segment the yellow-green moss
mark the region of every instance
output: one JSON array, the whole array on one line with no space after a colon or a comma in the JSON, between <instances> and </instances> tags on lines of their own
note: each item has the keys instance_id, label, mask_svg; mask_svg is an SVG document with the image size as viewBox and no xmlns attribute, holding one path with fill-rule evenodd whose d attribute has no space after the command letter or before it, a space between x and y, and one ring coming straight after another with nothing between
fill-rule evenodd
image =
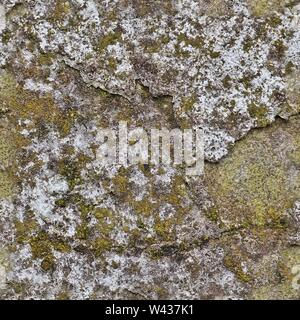
<instances>
[{"instance_id":1,"label":"yellow-green moss","mask_svg":"<svg viewBox=\"0 0 300 320\"><path fill-rule=\"evenodd\" d=\"M252 77L248 76L242 76L244 77L239 80L239 81L242 85L243 84L244 87L247 91L251 86ZM245 93L246 95L248 94L246 93Z\"/></svg>"},{"instance_id":2,"label":"yellow-green moss","mask_svg":"<svg viewBox=\"0 0 300 320\"><path fill-rule=\"evenodd\" d=\"M88 240L90 236L91 232L89 225L89 217L92 213L94 209L94 206L88 203L86 203L84 199L79 195L77 197L76 204L80 214L81 222L81 223L77 225L76 229L76 233L75 237L80 240Z\"/></svg>"},{"instance_id":3,"label":"yellow-green moss","mask_svg":"<svg viewBox=\"0 0 300 320\"><path fill-rule=\"evenodd\" d=\"M62 199L59 199L55 201L55 205L59 207L64 208L68 205L68 199L64 198L60 198Z\"/></svg>"},{"instance_id":4,"label":"yellow-green moss","mask_svg":"<svg viewBox=\"0 0 300 320\"><path fill-rule=\"evenodd\" d=\"M293 62L291 61L290 61L286 64L285 69L285 73L288 74L292 74L295 69L295 66Z\"/></svg>"},{"instance_id":5,"label":"yellow-green moss","mask_svg":"<svg viewBox=\"0 0 300 320\"><path fill-rule=\"evenodd\" d=\"M55 57L55 55L51 53L43 53L41 54L40 55L38 61L41 65L51 65L54 57Z\"/></svg>"},{"instance_id":6,"label":"yellow-green moss","mask_svg":"<svg viewBox=\"0 0 300 320\"><path fill-rule=\"evenodd\" d=\"M11 196L12 191L26 177L26 173L18 174L19 167L29 159L17 156L19 151L30 143L29 139L23 137L19 132L22 128L20 126L20 120L30 119L32 122L31 126L37 129L37 133L40 137L47 132L46 127L48 125L58 129L61 134L65 135L69 133L70 121L73 125L74 118L71 111L64 111L57 106L50 95L39 96L35 93L26 91L17 83L12 75L8 73L1 73L0 78L0 102L8 112L2 116L9 120L11 130L10 135L6 137L5 129L0 131L0 163L6 167L5 171L0 171L1 184L0 189L0 197L4 197ZM22 222L18 220L15 221L16 235L16 245L28 243L31 247L33 259L41 259L41 268L46 271L54 270L55 265L54 256L52 251L55 250L62 252L67 252L71 249L69 245L60 239L50 239L45 232L40 230L33 213L27 212ZM29 161L34 161L34 165L30 173L32 174L41 165L37 158L31 157ZM64 205L61 202L56 205Z\"/></svg>"},{"instance_id":7,"label":"yellow-green moss","mask_svg":"<svg viewBox=\"0 0 300 320\"><path fill-rule=\"evenodd\" d=\"M167 289L163 287L159 286L155 286L157 287L154 287L154 291L157 295L157 298L161 300L166 299L169 297L169 294Z\"/></svg>"},{"instance_id":8,"label":"yellow-green moss","mask_svg":"<svg viewBox=\"0 0 300 320\"><path fill-rule=\"evenodd\" d=\"M62 240L58 239L54 239L50 238L48 234L44 231L39 231L36 235L29 238L28 242L30 245L32 253L32 259L42 259L41 264L41 268L45 271L52 271L55 267L55 258L53 254L53 250L61 252L70 252L71 248L67 243Z\"/></svg>"},{"instance_id":9,"label":"yellow-green moss","mask_svg":"<svg viewBox=\"0 0 300 320\"><path fill-rule=\"evenodd\" d=\"M62 158L64 159L59 160L57 165L58 173L63 176L64 176L68 184L70 190L73 190L76 186L82 182L81 173L81 171L85 164L85 162L81 162L77 159L75 160L71 160L67 158Z\"/></svg>"},{"instance_id":10,"label":"yellow-green moss","mask_svg":"<svg viewBox=\"0 0 300 320\"><path fill-rule=\"evenodd\" d=\"M21 17L28 13L28 7L23 3L15 3L15 5L6 12L6 16L7 20L13 19L15 17Z\"/></svg>"},{"instance_id":11,"label":"yellow-green moss","mask_svg":"<svg viewBox=\"0 0 300 320\"><path fill-rule=\"evenodd\" d=\"M187 97L183 98L181 105L181 109L182 111L187 113L188 112L192 111L194 107L197 102L197 96L189 96L191 97Z\"/></svg>"},{"instance_id":12,"label":"yellow-green moss","mask_svg":"<svg viewBox=\"0 0 300 320\"><path fill-rule=\"evenodd\" d=\"M0 127L0 163L2 167L0 170L0 198L11 198L16 194L21 177L18 174L19 166L17 160L19 151L28 144L27 139L18 134L13 126L13 123L11 123L10 131L6 127L2 129Z\"/></svg>"},{"instance_id":13,"label":"yellow-green moss","mask_svg":"<svg viewBox=\"0 0 300 320\"><path fill-rule=\"evenodd\" d=\"M118 64L116 59L112 57L109 57L107 61L108 63L109 70L113 71L116 70Z\"/></svg>"},{"instance_id":14,"label":"yellow-green moss","mask_svg":"<svg viewBox=\"0 0 300 320\"><path fill-rule=\"evenodd\" d=\"M95 255L96 256L98 257L103 255L106 252L111 250L112 246L112 240L108 238L100 237L91 242L91 249Z\"/></svg>"},{"instance_id":15,"label":"yellow-green moss","mask_svg":"<svg viewBox=\"0 0 300 320\"><path fill-rule=\"evenodd\" d=\"M106 208L97 208L93 213L93 214L98 220L102 220L108 218L112 218L113 214L114 213L110 210Z\"/></svg>"},{"instance_id":16,"label":"yellow-green moss","mask_svg":"<svg viewBox=\"0 0 300 320\"><path fill-rule=\"evenodd\" d=\"M254 40L250 38L246 38L246 39L243 44L243 49L245 52L249 52L252 47L253 49L253 47L255 44L255 40Z\"/></svg>"},{"instance_id":17,"label":"yellow-green moss","mask_svg":"<svg viewBox=\"0 0 300 320\"><path fill-rule=\"evenodd\" d=\"M127 175L126 174L126 170L120 170L120 172L112 178L112 182L114 187L115 192L120 195L123 194L123 195L128 191L129 187L129 180Z\"/></svg>"},{"instance_id":18,"label":"yellow-green moss","mask_svg":"<svg viewBox=\"0 0 300 320\"><path fill-rule=\"evenodd\" d=\"M63 291L61 292L56 296L56 300L70 300L70 297L68 292Z\"/></svg>"},{"instance_id":19,"label":"yellow-green moss","mask_svg":"<svg viewBox=\"0 0 300 320\"><path fill-rule=\"evenodd\" d=\"M271 16L267 19L267 23L273 28L275 28L279 26L282 22L281 18L277 15L273 15Z\"/></svg>"},{"instance_id":20,"label":"yellow-green moss","mask_svg":"<svg viewBox=\"0 0 300 320\"><path fill-rule=\"evenodd\" d=\"M202 37L201 36L191 37L186 36L184 33L182 33L178 35L177 39L179 43L184 43L185 46L189 46L189 45L195 48L197 48L199 49L203 47L204 43L204 41Z\"/></svg>"},{"instance_id":21,"label":"yellow-green moss","mask_svg":"<svg viewBox=\"0 0 300 320\"><path fill-rule=\"evenodd\" d=\"M54 267L55 262L54 261L54 257L52 252L51 243L49 240L48 235L44 232L42 232L35 237L34 237L29 240L29 243L31 247L32 255L33 259L42 259L41 266L45 271L47 271Z\"/></svg>"},{"instance_id":22,"label":"yellow-green moss","mask_svg":"<svg viewBox=\"0 0 300 320\"><path fill-rule=\"evenodd\" d=\"M164 241L170 241L175 237L174 232L172 232L173 229L175 225L173 220L172 219L162 220L159 219L155 224L154 226L154 230L159 238L160 238Z\"/></svg>"},{"instance_id":23,"label":"yellow-green moss","mask_svg":"<svg viewBox=\"0 0 300 320\"><path fill-rule=\"evenodd\" d=\"M290 115L296 114L300 112L300 75L299 71L293 70L291 70L291 72L287 74L286 79L287 89L286 94L287 92L288 104L283 105L282 112L285 116L285 118Z\"/></svg>"},{"instance_id":24,"label":"yellow-green moss","mask_svg":"<svg viewBox=\"0 0 300 320\"><path fill-rule=\"evenodd\" d=\"M106 208L96 208L93 212L93 214L98 221L97 228L97 229L102 236L106 236L108 237L113 230L118 226L117 224L116 215L110 210Z\"/></svg>"},{"instance_id":25,"label":"yellow-green moss","mask_svg":"<svg viewBox=\"0 0 300 320\"><path fill-rule=\"evenodd\" d=\"M166 193L160 196L159 199L161 203L168 203L175 207L178 214L180 215L185 213L189 208L185 202L185 200L189 197L187 188L185 184L184 179L182 176L178 175L173 178L172 184L170 190Z\"/></svg>"},{"instance_id":26,"label":"yellow-green moss","mask_svg":"<svg viewBox=\"0 0 300 320\"><path fill-rule=\"evenodd\" d=\"M219 213L217 209L213 207L211 208L209 208L205 213L206 217L210 220L216 223L217 221L218 223L219 217Z\"/></svg>"},{"instance_id":27,"label":"yellow-green moss","mask_svg":"<svg viewBox=\"0 0 300 320\"><path fill-rule=\"evenodd\" d=\"M6 30L3 32L2 33L1 38L3 43L6 45L8 44L12 36L12 33L10 31Z\"/></svg>"},{"instance_id":28,"label":"yellow-green moss","mask_svg":"<svg viewBox=\"0 0 300 320\"><path fill-rule=\"evenodd\" d=\"M87 223L85 222L80 223L82 224L77 225L76 229L76 233L75 237L80 240L87 240L89 237L90 231Z\"/></svg>"},{"instance_id":29,"label":"yellow-green moss","mask_svg":"<svg viewBox=\"0 0 300 320\"><path fill-rule=\"evenodd\" d=\"M275 49L276 54L280 57L283 57L287 49L287 47L286 47L281 39L276 40L273 44L273 45Z\"/></svg>"},{"instance_id":30,"label":"yellow-green moss","mask_svg":"<svg viewBox=\"0 0 300 320\"><path fill-rule=\"evenodd\" d=\"M232 8L225 2L221 0L213 0L215 1L206 2L204 7L205 9L205 15L213 17L216 17L232 15L233 13Z\"/></svg>"},{"instance_id":31,"label":"yellow-green moss","mask_svg":"<svg viewBox=\"0 0 300 320\"><path fill-rule=\"evenodd\" d=\"M231 77L228 75L226 75L222 81L224 87L228 89L231 87Z\"/></svg>"},{"instance_id":32,"label":"yellow-green moss","mask_svg":"<svg viewBox=\"0 0 300 320\"><path fill-rule=\"evenodd\" d=\"M143 45L147 53L157 53L162 49L164 45L168 44L170 42L170 38L167 36L163 36L155 40L144 41Z\"/></svg>"},{"instance_id":33,"label":"yellow-green moss","mask_svg":"<svg viewBox=\"0 0 300 320\"><path fill-rule=\"evenodd\" d=\"M254 103L250 103L252 104L248 105L248 109L250 116L256 120L259 127L263 127L268 125L270 122L271 121L267 119L268 111L266 107L262 106L258 106L258 105Z\"/></svg>"},{"instance_id":34,"label":"yellow-green moss","mask_svg":"<svg viewBox=\"0 0 300 320\"><path fill-rule=\"evenodd\" d=\"M147 249L147 253L152 260L158 260L162 258L163 257L163 253L161 249L156 247L151 247Z\"/></svg>"},{"instance_id":35,"label":"yellow-green moss","mask_svg":"<svg viewBox=\"0 0 300 320\"><path fill-rule=\"evenodd\" d=\"M98 52L100 53L104 53L108 46L113 45L121 41L122 39L122 33L118 31L113 31L115 32L111 32L101 37L100 41L98 45Z\"/></svg>"},{"instance_id":36,"label":"yellow-green moss","mask_svg":"<svg viewBox=\"0 0 300 320\"><path fill-rule=\"evenodd\" d=\"M226 255L224 259L224 264L226 268L236 275L237 278L241 281L246 283L252 281L252 279L251 275L250 275L245 272L244 272L242 267L241 262L238 258L233 255Z\"/></svg>"},{"instance_id":37,"label":"yellow-green moss","mask_svg":"<svg viewBox=\"0 0 300 320\"><path fill-rule=\"evenodd\" d=\"M54 256L51 255L44 257L41 263L41 268L45 271L51 271L55 269L55 261Z\"/></svg>"},{"instance_id":38,"label":"yellow-green moss","mask_svg":"<svg viewBox=\"0 0 300 320\"><path fill-rule=\"evenodd\" d=\"M54 103L53 98L49 93L42 96L39 96L34 93L23 90L17 83L12 75L7 73L0 76L0 100L3 105L5 105L8 110L8 117L17 127L17 121L20 120L30 119L37 128L41 128L41 124L44 124L52 126L58 130L62 137L64 137L70 133L70 129L74 124L77 118L77 112L71 109L67 110L62 110Z\"/></svg>"},{"instance_id":39,"label":"yellow-green moss","mask_svg":"<svg viewBox=\"0 0 300 320\"><path fill-rule=\"evenodd\" d=\"M137 213L145 216L149 216L155 207L155 205L151 203L148 199L144 198L146 199L144 199L140 201L133 201L131 204L136 212Z\"/></svg>"},{"instance_id":40,"label":"yellow-green moss","mask_svg":"<svg viewBox=\"0 0 300 320\"><path fill-rule=\"evenodd\" d=\"M20 295L25 293L27 288L27 287L26 283L22 282L18 282L12 281L10 283L10 288L12 288L12 289L16 295Z\"/></svg>"},{"instance_id":41,"label":"yellow-green moss","mask_svg":"<svg viewBox=\"0 0 300 320\"><path fill-rule=\"evenodd\" d=\"M285 250L281 253L280 258L278 265L278 272L280 273L281 279L292 282L297 274L298 276L300 272L300 248L295 247L291 247L291 248ZM295 267L297 267L298 271L294 271ZM299 289L300 287L300 282L299 284Z\"/></svg>"},{"instance_id":42,"label":"yellow-green moss","mask_svg":"<svg viewBox=\"0 0 300 320\"><path fill-rule=\"evenodd\" d=\"M17 243L22 244L24 244L29 241L29 240L32 236L33 233L37 230L38 230L38 225L34 217L34 216L33 212L27 212L23 222L19 221L20 220L15 220L14 224L16 231L16 239Z\"/></svg>"},{"instance_id":43,"label":"yellow-green moss","mask_svg":"<svg viewBox=\"0 0 300 320\"><path fill-rule=\"evenodd\" d=\"M66 16L67 15L71 12L71 6L69 2L67 1L57 1L57 2L52 14L52 19L56 21L63 20Z\"/></svg>"},{"instance_id":44,"label":"yellow-green moss","mask_svg":"<svg viewBox=\"0 0 300 320\"><path fill-rule=\"evenodd\" d=\"M214 51L210 51L209 54L212 59L216 59L220 57L221 53L219 52Z\"/></svg>"}]
</instances>

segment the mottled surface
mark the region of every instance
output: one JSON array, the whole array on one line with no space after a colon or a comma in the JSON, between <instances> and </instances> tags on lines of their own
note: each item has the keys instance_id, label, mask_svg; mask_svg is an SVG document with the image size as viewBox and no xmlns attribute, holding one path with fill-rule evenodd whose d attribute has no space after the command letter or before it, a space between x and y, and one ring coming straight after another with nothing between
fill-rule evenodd
<instances>
[{"instance_id":1,"label":"mottled surface","mask_svg":"<svg viewBox=\"0 0 300 320\"><path fill-rule=\"evenodd\" d=\"M300 1L280 0L209 0L140 1L136 0L76 0L64 1L0 0L0 297L4 299L132 299L300 299L300 93ZM183 167L138 165L126 168L116 165L103 167L96 156L102 143L97 131L104 127L116 127L120 120L128 122L129 127L160 128L203 128L205 135L205 174L200 177L187 177Z\"/></svg>"}]
</instances>

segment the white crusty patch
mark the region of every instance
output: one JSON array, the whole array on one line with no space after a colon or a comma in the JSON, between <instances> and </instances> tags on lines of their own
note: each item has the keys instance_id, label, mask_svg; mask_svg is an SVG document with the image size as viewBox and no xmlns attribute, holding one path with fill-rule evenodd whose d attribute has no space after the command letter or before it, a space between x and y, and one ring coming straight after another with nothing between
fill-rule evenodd
<instances>
[{"instance_id":1,"label":"white crusty patch","mask_svg":"<svg viewBox=\"0 0 300 320\"><path fill-rule=\"evenodd\" d=\"M6 25L5 9L3 5L0 4L0 33L5 29Z\"/></svg>"}]
</instances>

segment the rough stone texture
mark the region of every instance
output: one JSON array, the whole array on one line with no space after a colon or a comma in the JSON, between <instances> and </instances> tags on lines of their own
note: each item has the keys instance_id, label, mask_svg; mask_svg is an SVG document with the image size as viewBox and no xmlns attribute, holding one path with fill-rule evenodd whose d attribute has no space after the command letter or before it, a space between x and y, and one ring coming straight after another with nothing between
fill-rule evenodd
<instances>
[{"instance_id":1,"label":"rough stone texture","mask_svg":"<svg viewBox=\"0 0 300 320\"><path fill-rule=\"evenodd\" d=\"M171 0L167 1L119 0L75 0L63 1L1 0L0 8L0 297L6 299L92 299L121 298L152 299L299 299L300 257L300 7L299 1L279 0ZM115 127L121 119L131 126L178 128L201 127L205 133L205 176L190 178L186 176L182 167L141 165L127 167L116 166L101 167L96 155L101 145L97 132L102 127Z\"/></svg>"}]
</instances>

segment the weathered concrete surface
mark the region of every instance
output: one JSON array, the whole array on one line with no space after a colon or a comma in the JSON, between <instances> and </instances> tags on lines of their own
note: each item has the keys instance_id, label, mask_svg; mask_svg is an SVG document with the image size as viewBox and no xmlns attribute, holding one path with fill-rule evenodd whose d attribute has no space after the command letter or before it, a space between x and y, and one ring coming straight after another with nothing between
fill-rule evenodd
<instances>
[{"instance_id":1,"label":"weathered concrete surface","mask_svg":"<svg viewBox=\"0 0 300 320\"><path fill-rule=\"evenodd\" d=\"M217 299L299 299L300 249L300 117L300 1L261 0L229 1L176 0L172 1L83 0L59 1L2 0L0 6L0 295L4 299L67 299L135 298L142 299L170 298ZM101 167L96 155L101 143L96 135L100 127L116 126L119 120L126 120L130 126L181 128L195 126L203 128L206 135L204 176L192 179L185 176L183 169L164 166Z\"/></svg>"}]
</instances>

